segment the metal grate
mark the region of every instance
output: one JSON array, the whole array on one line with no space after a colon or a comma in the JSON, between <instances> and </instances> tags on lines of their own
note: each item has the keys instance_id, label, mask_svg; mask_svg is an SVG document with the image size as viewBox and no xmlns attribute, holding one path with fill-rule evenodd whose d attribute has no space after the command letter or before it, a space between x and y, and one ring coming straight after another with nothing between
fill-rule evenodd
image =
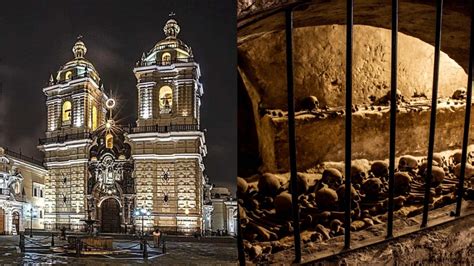
<instances>
[{"instance_id":1,"label":"metal grate","mask_svg":"<svg viewBox=\"0 0 474 266\"><path fill-rule=\"evenodd\" d=\"M352 143L351 139L352 119L352 65L353 31L353 18L354 0L347 0L346 12L346 62L345 143L345 200L344 210L345 214L345 227L344 246L346 251L351 248L351 232L350 228L351 210L351 180L350 176L351 164L351 149ZM297 188L297 172L295 126L294 94L293 81L294 77L293 68L293 12L301 3L285 5L266 14L259 15L257 19L250 21L238 29L244 28L273 15L285 12L286 56L288 115L288 132L291 187ZM394 186L396 139L397 89L397 65L398 59L397 55L398 43L398 0L392 0L391 55L391 82L390 105L390 140L389 163L389 193L388 200L387 239L393 238ZM423 202L423 215L420 229L427 226L429 210L429 197L432 169L434 145L440 56L443 0L436 0L436 19L434 71L433 77L432 98L429 135L427 171L425 182L425 192ZM474 20L471 14L470 48L467 91L461 162L466 162L470 122L470 113L472 102L472 62L474 58ZM293 202L294 242L296 263L301 263L301 246L299 222L298 192L295 189L291 190ZM460 175L457 193L455 216L459 217L461 213L462 196L464 192L465 163L461 163ZM240 218L239 221L239 233L238 244L240 265L245 265L245 260L242 237L240 235ZM472 14L474 14L474 5L472 5Z\"/></svg>"}]
</instances>

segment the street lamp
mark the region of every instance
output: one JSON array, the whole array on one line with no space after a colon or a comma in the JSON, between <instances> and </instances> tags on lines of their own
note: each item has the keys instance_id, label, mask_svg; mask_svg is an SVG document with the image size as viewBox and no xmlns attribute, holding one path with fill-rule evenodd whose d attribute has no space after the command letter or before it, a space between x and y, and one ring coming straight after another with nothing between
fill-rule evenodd
<instances>
[{"instance_id":1,"label":"street lamp","mask_svg":"<svg viewBox=\"0 0 474 266\"><path fill-rule=\"evenodd\" d=\"M28 205L29 209L27 211L29 212L30 216L30 237L33 237L33 231L32 233L33 227L33 221L32 223L33 217L33 206L29 204L28 203L29 207Z\"/></svg>"},{"instance_id":2,"label":"street lamp","mask_svg":"<svg viewBox=\"0 0 474 266\"><path fill-rule=\"evenodd\" d=\"M144 208L140 208L142 209L136 209L134 213L135 215L135 217L141 216L142 220L142 229L141 231L143 237L144 235L144 217L146 216L150 216L151 214L152 213L148 210Z\"/></svg>"}]
</instances>

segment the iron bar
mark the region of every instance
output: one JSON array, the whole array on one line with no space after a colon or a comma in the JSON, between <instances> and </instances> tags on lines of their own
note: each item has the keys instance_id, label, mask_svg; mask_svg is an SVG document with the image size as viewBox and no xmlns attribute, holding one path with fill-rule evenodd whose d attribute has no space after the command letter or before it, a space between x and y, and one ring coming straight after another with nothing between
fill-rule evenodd
<instances>
[{"instance_id":1,"label":"iron bar","mask_svg":"<svg viewBox=\"0 0 474 266\"><path fill-rule=\"evenodd\" d=\"M345 228L344 249L350 249L351 231L351 171L352 133L352 68L352 56L353 34L353 0L347 0L347 11L346 34L346 85L345 114L346 112L345 121L345 195L344 199L345 205L345 215L344 226Z\"/></svg>"},{"instance_id":2,"label":"iron bar","mask_svg":"<svg viewBox=\"0 0 474 266\"><path fill-rule=\"evenodd\" d=\"M396 125L397 103L396 99L397 89L397 72L398 62L397 58L398 40L398 0L392 0L392 23L391 34L392 32L391 41L391 86L390 109L390 138L389 171L389 188L388 209L387 232L387 238L393 238L393 232L394 190L395 155L396 153Z\"/></svg>"},{"instance_id":3,"label":"iron bar","mask_svg":"<svg viewBox=\"0 0 474 266\"><path fill-rule=\"evenodd\" d=\"M425 190L422 222L421 227L426 227L428 218L429 204L430 192L432 173L432 164L433 158L436 123L437 98L438 90L439 65L440 59L441 34L442 16L442 12L443 0L437 0L436 5L436 33L435 40L434 69L433 78L432 101L430 122L429 141L428 145L427 172L425 178Z\"/></svg>"},{"instance_id":4,"label":"iron bar","mask_svg":"<svg viewBox=\"0 0 474 266\"><path fill-rule=\"evenodd\" d=\"M240 266L244 266L246 265L246 261L244 252L243 241L241 225L240 218L240 211L238 211L237 216L237 223L238 227L237 238L237 242L238 254L239 264ZM239 203L238 210L240 210L240 205Z\"/></svg>"},{"instance_id":5,"label":"iron bar","mask_svg":"<svg viewBox=\"0 0 474 266\"><path fill-rule=\"evenodd\" d=\"M470 49L469 63L468 76L468 80L466 96L466 104L465 117L462 148L461 165L458 188L457 193L457 198L455 216L460 216L462 203L462 199L464 192L464 187L465 171L467 160L467 149L469 141L470 118L471 114L472 98L472 77L474 54L474 3L471 3L471 14Z\"/></svg>"},{"instance_id":6,"label":"iron bar","mask_svg":"<svg viewBox=\"0 0 474 266\"><path fill-rule=\"evenodd\" d=\"M290 169L291 175L290 179L291 183L292 205L293 224L294 232L295 256L295 262L300 264L301 258L301 245L299 220L299 215L297 173L296 148L295 117L295 108L293 76L294 75L293 66L293 15L292 8L285 9L285 23L286 45L287 82L288 112L288 128Z\"/></svg>"}]
</instances>

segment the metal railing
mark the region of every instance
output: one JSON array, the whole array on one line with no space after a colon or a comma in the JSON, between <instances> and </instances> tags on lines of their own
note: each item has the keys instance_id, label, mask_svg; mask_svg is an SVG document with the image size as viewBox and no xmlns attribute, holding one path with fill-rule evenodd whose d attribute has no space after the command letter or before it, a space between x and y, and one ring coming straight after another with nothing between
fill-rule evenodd
<instances>
[{"instance_id":1,"label":"metal railing","mask_svg":"<svg viewBox=\"0 0 474 266\"><path fill-rule=\"evenodd\" d=\"M179 63L190 63L194 62L194 58L192 57L189 57L185 58L176 58L168 60L156 60L150 61L142 60L138 61L136 65L139 66L148 66L155 65L162 66L166 66Z\"/></svg>"},{"instance_id":2,"label":"metal railing","mask_svg":"<svg viewBox=\"0 0 474 266\"><path fill-rule=\"evenodd\" d=\"M70 141L84 139L90 139L91 137L91 133L89 132L85 132L81 133L70 134L59 136L54 137L44 138L39 139L39 144L42 145L54 143L63 143L67 141Z\"/></svg>"},{"instance_id":3,"label":"metal railing","mask_svg":"<svg viewBox=\"0 0 474 266\"><path fill-rule=\"evenodd\" d=\"M344 226L344 250L351 250L351 187L352 125L352 72L353 40L353 20L354 0L347 0L346 26L346 76L345 123L345 174ZM242 26L244 28L276 14L285 13L286 76L287 80L288 118L288 133L290 172L290 182L292 188L297 188L297 174L296 147L294 98L293 45L293 10L307 4L308 0L286 5L269 12ZM390 138L389 161L389 176L388 211L386 239L393 239L394 207L394 183L396 144L397 86L398 12L398 0L392 0L391 16L391 71L390 106ZM433 84L429 135L427 167L425 179L425 188L423 200L423 215L420 230L427 226L429 210L429 197L432 174L436 119L440 55L443 4L443 0L436 0L436 23ZM470 115L472 100L472 77L474 54L474 16L471 14L470 44L467 92L462 148L460 176L456 194L456 208L452 215L459 217L461 213L461 207L464 190L464 182L466 170L465 162L467 161L467 148L469 139ZM301 263L301 240L299 224L299 206L297 189L291 189L292 199L292 212L294 242L295 262ZM240 265L245 265L246 261L239 217L239 231L238 244ZM472 14L474 14L474 5L472 5Z\"/></svg>"},{"instance_id":4,"label":"metal railing","mask_svg":"<svg viewBox=\"0 0 474 266\"><path fill-rule=\"evenodd\" d=\"M76 79L85 78L89 78L93 79L97 84L98 82L98 86L101 87L102 83L101 81L96 79L90 72L83 72L85 73L73 75L68 78L57 80L49 81L48 84L50 86L60 84L64 84Z\"/></svg>"},{"instance_id":5,"label":"metal railing","mask_svg":"<svg viewBox=\"0 0 474 266\"><path fill-rule=\"evenodd\" d=\"M174 78L172 79L196 79L199 78L195 75L191 73L184 73L186 74L178 73L173 73L169 76L172 77ZM140 76L139 83L148 82L152 82L156 81L157 77L156 75L152 74L145 74Z\"/></svg>"},{"instance_id":6,"label":"metal railing","mask_svg":"<svg viewBox=\"0 0 474 266\"><path fill-rule=\"evenodd\" d=\"M9 155L18 159L28 162L41 166L43 166L43 161L41 160L39 160L31 156L27 156L23 154L20 151L19 153L8 149L7 147L5 150L5 154Z\"/></svg>"},{"instance_id":7,"label":"metal railing","mask_svg":"<svg viewBox=\"0 0 474 266\"><path fill-rule=\"evenodd\" d=\"M149 132L165 133L179 131L199 131L200 129L199 125L195 124L186 124L182 125L172 125L166 126L152 125L148 126L130 127L125 130L130 134L135 133L151 133Z\"/></svg>"}]
</instances>

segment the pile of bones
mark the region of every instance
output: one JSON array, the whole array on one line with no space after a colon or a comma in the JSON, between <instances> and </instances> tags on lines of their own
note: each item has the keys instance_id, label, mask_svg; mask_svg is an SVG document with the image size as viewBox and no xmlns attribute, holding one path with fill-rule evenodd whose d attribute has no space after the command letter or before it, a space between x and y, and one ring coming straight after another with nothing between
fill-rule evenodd
<instances>
[{"instance_id":1,"label":"pile of bones","mask_svg":"<svg viewBox=\"0 0 474 266\"><path fill-rule=\"evenodd\" d=\"M278 240L291 237L293 231L291 211L292 202L289 175L263 173L246 179L238 177L239 216L245 251L251 260L264 260L267 255L292 247L292 242ZM321 165L313 174L301 173L297 174L300 212L300 227L302 232L310 232L302 237L303 243L324 241L344 234L344 186L343 163L332 167L329 163ZM388 177L389 173L387 161L380 161L354 160L351 166L351 207L351 231L362 230L374 225L386 222L388 197ZM394 207L395 211L411 206L410 211L405 213L406 217L421 214L424 197L427 159L406 155L399 158L394 177ZM455 202L458 180L460 173L461 151L457 150L446 156L436 153L433 157L432 177L429 200L431 209L440 207ZM474 172L472 153L468 153L468 163L466 163L465 193L464 198L473 200Z\"/></svg>"}]
</instances>

